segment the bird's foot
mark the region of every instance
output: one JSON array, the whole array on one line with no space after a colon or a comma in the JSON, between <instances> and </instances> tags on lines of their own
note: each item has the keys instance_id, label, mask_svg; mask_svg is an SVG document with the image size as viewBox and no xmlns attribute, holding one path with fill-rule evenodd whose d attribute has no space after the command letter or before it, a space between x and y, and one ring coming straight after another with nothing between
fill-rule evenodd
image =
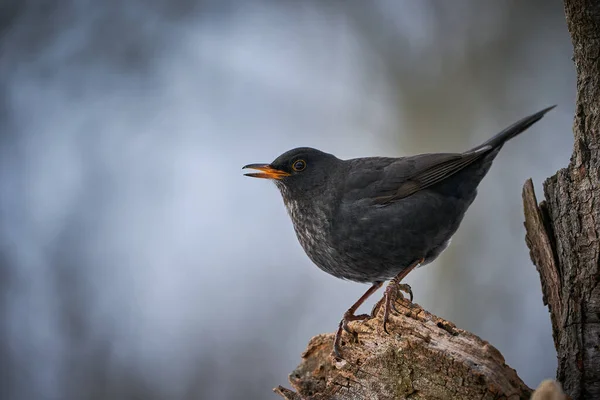
<instances>
[{"instance_id":1,"label":"bird's foot","mask_svg":"<svg viewBox=\"0 0 600 400\"><path fill-rule=\"evenodd\" d=\"M398 313L400 312L395 305L398 300L398 298L402 299L406 298L404 297L403 292L407 294L411 303L412 303L413 299L413 293L411 288L409 284L395 283L393 281L388 284L385 291L384 295L374 306L371 312L370 317L375 318L380 309L382 305L387 304L389 298L391 308Z\"/></svg>"},{"instance_id":2,"label":"bird's foot","mask_svg":"<svg viewBox=\"0 0 600 400\"><path fill-rule=\"evenodd\" d=\"M334 339L333 352L334 356L338 359L343 359L341 355L340 347L342 343L342 337L343 331L345 331L352 334L356 340L357 336L357 333L349 328L348 323L352 321L359 321L373 318L368 314L363 314L355 315L356 310L360 307L369 296L382 286L383 282L374 282L370 288L352 306L345 312L343 317L338 326Z\"/></svg>"},{"instance_id":3,"label":"bird's foot","mask_svg":"<svg viewBox=\"0 0 600 400\"><path fill-rule=\"evenodd\" d=\"M362 321L371 319L373 317L369 314L365 314L355 315L349 312L351 311L349 309L344 315L341 321L340 320L340 325L344 331L354 335L356 338L357 334L356 331L352 330L349 326L348 323L352 321Z\"/></svg>"},{"instance_id":4,"label":"bird's foot","mask_svg":"<svg viewBox=\"0 0 600 400\"><path fill-rule=\"evenodd\" d=\"M342 339L342 331L345 331L353 335L353 338L356 340L358 336L357 332L349 327L348 323L352 321L362 321L367 320L373 318L368 314L363 314L355 315L350 312L352 310L347 310L340 322L334 338L334 346L333 350L334 354L338 359L342 359L340 348Z\"/></svg>"},{"instance_id":5,"label":"bird's foot","mask_svg":"<svg viewBox=\"0 0 600 400\"><path fill-rule=\"evenodd\" d=\"M400 295L400 297L404 298L403 294L401 293L403 292L407 294L409 298L409 300L412 304L413 298L413 293L410 285L408 284L402 283L398 283L396 286L397 291Z\"/></svg>"},{"instance_id":6,"label":"bird's foot","mask_svg":"<svg viewBox=\"0 0 600 400\"><path fill-rule=\"evenodd\" d=\"M394 278L388 285L385 290L384 296L382 299L384 303L383 328L384 332L389 334L387 327L388 318L389 318L390 309L393 309L396 313L400 313L396 307L396 303L399 297L403 299L404 297L401 290L401 286L408 286L409 291L411 287L406 284L402 284L398 283ZM410 297L412 302L412 291L410 291L411 296Z\"/></svg>"},{"instance_id":7,"label":"bird's foot","mask_svg":"<svg viewBox=\"0 0 600 400\"><path fill-rule=\"evenodd\" d=\"M389 334L387 328L387 324L391 308L393 310L397 313L401 312L396 308L396 304L399 298L404 299L405 298L402 292L406 293L409 297L411 304L413 300L413 293L410 285L401 282L402 279L411 271L422 263L425 259L419 259L391 280L385 290L384 295L375 305L372 310L371 314L372 318L376 316L382 306L384 307L383 324L384 332Z\"/></svg>"}]
</instances>

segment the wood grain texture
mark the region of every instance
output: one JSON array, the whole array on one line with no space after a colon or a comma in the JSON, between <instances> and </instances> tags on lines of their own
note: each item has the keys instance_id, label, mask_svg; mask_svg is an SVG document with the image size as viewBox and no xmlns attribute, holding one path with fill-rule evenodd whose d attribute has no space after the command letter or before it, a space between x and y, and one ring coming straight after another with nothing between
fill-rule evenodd
<instances>
[{"instance_id":1,"label":"wood grain texture","mask_svg":"<svg viewBox=\"0 0 600 400\"><path fill-rule=\"evenodd\" d=\"M538 205L532 181L531 178L524 184L522 197L524 205L526 236L526 243L530 250L530 255L540 275L542 285L543 303L548 306L550 311L555 348L561 340L558 336L562 331L559 327L562 320L562 304L561 295L562 285L555 248L551 231L549 218L545 204Z\"/></svg>"},{"instance_id":2,"label":"wood grain texture","mask_svg":"<svg viewBox=\"0 0 600 400\"><path fill-rule=\"evenodd\" d=\"M532 391L521 380L513 369L508 366L499 351L487 342L472 334L458 328L453 324L429 313L415 304L411 307L407 299L398 303L399 313L392 313L388 327L389 335L382 330L382 312L374 319L365 323L355 322L350 325L359 332L357 343L348 333L344 337L343 353L346 360L337 361L331 356L333 334L318 335L312 339L302 357L302 362L290 376L290 381L295 391L280 387L274 390L288 400L305 399L317 400L338 399L529 399Z\"/></svg>"}]
</instances>

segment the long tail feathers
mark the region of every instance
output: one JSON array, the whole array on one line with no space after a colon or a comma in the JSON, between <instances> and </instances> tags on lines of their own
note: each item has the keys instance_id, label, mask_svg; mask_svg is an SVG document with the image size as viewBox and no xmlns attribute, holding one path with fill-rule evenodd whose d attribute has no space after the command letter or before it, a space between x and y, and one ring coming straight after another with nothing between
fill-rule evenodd
<instances>
[{"instance_id":1,"label":"long tail feathers","mask_svg":"<svg viewBox=\"0 0 600 400\"><path fill-rule=\"evenodd\" d=\"M499 133L484 143L472 149L471 151L476 151L482 148L487 147L492 149L500 147L506 142L524 131L538 121L549 111L556 107L556 105L544 109L522 119L516 122Z\"/></svg>"}]
</instances>

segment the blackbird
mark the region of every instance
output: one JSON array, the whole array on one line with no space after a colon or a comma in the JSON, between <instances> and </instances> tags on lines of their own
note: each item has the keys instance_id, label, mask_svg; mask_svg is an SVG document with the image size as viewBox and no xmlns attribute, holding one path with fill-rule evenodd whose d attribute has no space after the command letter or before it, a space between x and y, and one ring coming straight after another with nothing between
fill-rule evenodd
<instances>
[{"instance_id":1,"label":"blackbird","mask_svg":"<svg viewBox=\"0 0 600 400\"><path fill-rule=\"evenodd\" d=\"M400 282L416 266L428 264L437 258L447 246L477 194L477 187L505 142L529 128L555 106L551 106L520 120L482 144L462 153L435 153L396 158L372 157L341 160L330 154L311 148L295 148L284 153L269 164L250 164L243 167L261 171L245 174L251 177L271 179L279 189L299 241L309 258L322 270L338 278L372 284L362 297L345 313L339 325L334 342L334 354L341 359L340 346L342 330L352 333L348 327L348 321L370 319L384 306L383 326L385 331L389 313L401 291L413 296L409 286ZM356 311L367 298L391 278L384 295L375 305L371 314L354 315Z\"/></svg>"}]
</instances>

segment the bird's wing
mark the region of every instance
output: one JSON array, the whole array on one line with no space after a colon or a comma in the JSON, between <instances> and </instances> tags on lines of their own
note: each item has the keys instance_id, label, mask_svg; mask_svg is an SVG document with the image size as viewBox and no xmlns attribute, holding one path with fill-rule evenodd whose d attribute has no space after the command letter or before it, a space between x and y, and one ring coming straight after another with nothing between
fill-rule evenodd
<instances>
[{"instance_id":1,"label":"bird's wing","mask_svg":"<svg viewBox=\"0 0 600 400\"><path fill-rule=\"evenodd\" d=\"M379 162L374 159L371 163L379 173L363 175L365 179L359 179L358 174L349 173L354 186L369 187L369 196L374 200L375 204L385 205L407 197L421 190L438 183L476 161L489 152L491 147L487 146L474 151L460 154L456 153L440 153L426 154L396 159L383 159ZM353 180L352 175L357 175Z\"/></svg>"}]
</instances>

